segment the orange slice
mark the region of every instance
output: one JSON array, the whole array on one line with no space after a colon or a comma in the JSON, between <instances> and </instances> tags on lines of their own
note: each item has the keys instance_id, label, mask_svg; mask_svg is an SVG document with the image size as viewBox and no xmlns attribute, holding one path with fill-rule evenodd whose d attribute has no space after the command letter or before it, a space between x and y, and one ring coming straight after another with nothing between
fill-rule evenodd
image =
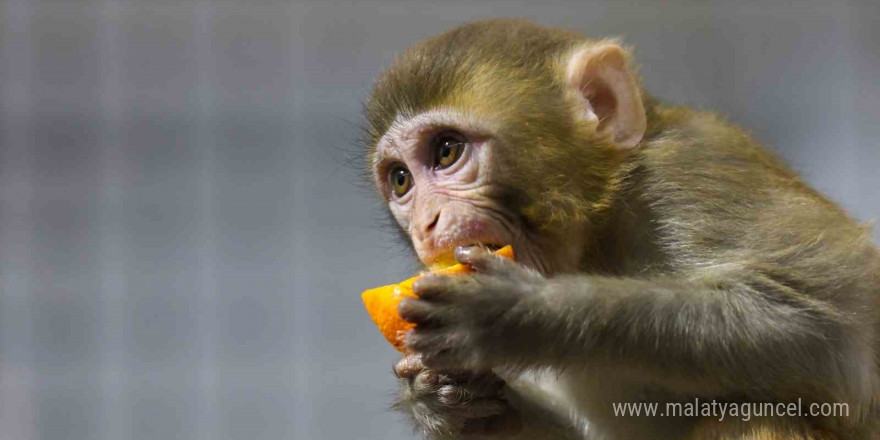
<instances>
[{"instance_id":1,"label":"orange slice","mask_svg":"<svg viewBox=\"0 0 880 440\"><path fill-rule=\"evenodd\" d=\"M404 320L398 315L398 305L404 297L416 297L412 290L412 284L423 275L421 274L398 283L375 288L364 291L361 296L368 313L387 341L399 351L404 352L403 336L407 331L416 325ZM456 264L449 267L433 270L429 273L448 274L457 274L466 273L472 270L469 266L462 264ZM514 259L513 248L509 245L498 250L494 254L510 259Z\"/></svg>"}]
</instances>

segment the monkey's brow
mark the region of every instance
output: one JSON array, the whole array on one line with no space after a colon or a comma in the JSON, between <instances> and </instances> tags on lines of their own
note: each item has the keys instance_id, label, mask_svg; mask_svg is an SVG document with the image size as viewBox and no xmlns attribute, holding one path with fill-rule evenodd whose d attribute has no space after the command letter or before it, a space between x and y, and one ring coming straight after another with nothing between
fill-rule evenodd
<instances>
[{"instance_id":1,"label":"monkey's brow","mask_svg":"<svg viewBox=\"0 0 880 440\"><path fill-rule=\"evenodd\" d=\"M382 141L381 141L374 151L371 162L372 168L371 170L373 174L377 179L382 180L380 175L389 163L393 162L402 156L401 152L395 147L390 146ZM393 151L390 153L387 151L393 147Z\"/></svg>"},{"instance_id":2,"label":"monkey's brow","mask_svg":"<svg viewBox=\"0 0 880 440\"><path fill-rule=\"evenodd\" d=\"M398 117L379 139L374 150L373 161L373 170L378 172L383 162L395 157L401 158L405 155L401 148L406 148L406 141L401 146L398 142L404 140L409 136L418 136L426 131L441 132L445 129L453 129L472 135L480 135L489 136L493 127L488 121L479 119L471 115L464 114L454 109L440 108L427 111L418 115L406 117Z\"/></svg>"}]
</instances>

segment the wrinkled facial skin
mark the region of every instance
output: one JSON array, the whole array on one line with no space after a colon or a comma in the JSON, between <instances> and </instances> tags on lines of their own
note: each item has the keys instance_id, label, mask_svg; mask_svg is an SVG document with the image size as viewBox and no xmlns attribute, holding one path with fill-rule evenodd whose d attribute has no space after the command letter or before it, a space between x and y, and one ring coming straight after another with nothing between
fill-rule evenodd
<instances>
[{"instance_id":1,"label":"wrinkled facial skin","mask_svg":"<svg viewBox=\"0 0 880 440\"><path fill-rule=\"evenodd\" d=\"M498 168L500 149L491 122L467 117L452 110L433 110L405 119L398 119L378 142L373 166L374 182L388 202L389 208L402 230L408 235L419 258L426 266L450 264L454 262L453 251L457 246L484 245L495 248L508 244L513 245L519 262L545 274L554 270L552 262L543 258L542 244L533 233L528 232L521 218L500 195L505 194L504 175ZM457 160L447 167L437 167L436 137L451 134L461 135L466 141ZM396 194L390 175L399 166L405 167L411 174L412 184L404 194Z\"/></svg>"}]
</instances>

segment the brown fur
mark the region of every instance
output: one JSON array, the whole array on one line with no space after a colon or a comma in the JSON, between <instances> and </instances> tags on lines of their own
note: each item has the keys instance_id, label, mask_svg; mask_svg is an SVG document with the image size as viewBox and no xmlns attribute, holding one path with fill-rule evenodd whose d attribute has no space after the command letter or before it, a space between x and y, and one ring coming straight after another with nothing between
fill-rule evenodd
<instances>
[{"instance_id":1,"label":"brown fur","mask_svg":"<svg viewBox=\"0 0 880 440\"><path fill-rule=\"evenodd\" d=\"M766 418L744 421L735 418L720 422L713 420L706 420L697 424L695 429L689 434L686 440L824 440L838 440L838 437L826 431L818 430L805 421L796 419L780 418L774 419Z\"/></svg>"},{"instance_id":2,"label":"brown fur","mask_svg":"<svg viewBox=\"0 0 880 440\"><path fill-rule=\"evenodd\" d=\"M593 218L595 211L602 208L611 173L623 157L609 145L597 145L589 149L580 148L582 137L571 115L575 103L565 97L565 86L559 76L559 57L586 40L578 34L548 29L536 34L534 24L516 20L493 20L464 26L410 48L394 62L376 83L367 108L367 116L371 141L367 157L370 164L375 143L388 129L395 118L413 116L428 109L448 107L466 110L470 115L492 117L499 125L500 143L512 146L526 146L499 166L515 179L508 184L517 188L523 181L532 182L533 187L526 200L515 200L537 225L551 230L553 224L587 221ZM500 117L497 109L507 109Z\"/></svg>"},{"instance_id":3,"label":"brown fur","mask_svg":"<svg viewBox=\"0 0 880 440\"><path fill-rule=\"evenodd\" d=\"M878 331L880 327L880 256L870 242L869 230L815 191L742 130L712 114L664 104L644 94L648 129L638 149L622 151L607 140L588 135L572 116L578 104L568 96L562 68L564 58L575 48L591 42L576 33L549 29L519 20L493 20L465 25L406 50L377 81L366 110L371 142L367 150L367 163L371 163L374 146L396 118L413 116L430 109L453 108L497 123L497 142L507 150L496 167L506 172L499 196L520 213L528 228L551 237L560 225L581 225L589 243L578 266L584 274L658 282L675 280L699 283L710 289L731 289L738 294L757 296L790 314L791 322L777 325L801 326L802 339L766 341L763 333L743 331L746 339L734 341L752 348L758 362L778 353L779 359L752 363L729 353L742 353L725 346L705 346L705 366L723 371L736 364L738 371L718 378L722 388L748 382L759 398L782 400L799 397L818 402L849 402L853 416L845 419L781 420L747 424L700 422L692 432L692 439L784 439L877 438L880 432L880 392ZM680 365L674 349L664 358L655 359L658 365ZM650 334L650 323L632 323L635 334ZM762 311L730 310L731 320L740 314ZM776 350L766 344L784 344L785 350ZM796 373L785 367L803 364ZM776 329L776 322L766 322L767 329Z\"/></svg>"}]
</instances>

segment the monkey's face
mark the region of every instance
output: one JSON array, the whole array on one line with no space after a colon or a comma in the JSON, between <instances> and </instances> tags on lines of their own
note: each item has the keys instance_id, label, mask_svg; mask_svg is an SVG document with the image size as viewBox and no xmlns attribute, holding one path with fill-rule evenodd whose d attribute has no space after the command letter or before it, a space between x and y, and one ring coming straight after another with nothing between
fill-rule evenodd
<instances>
[{"instance_id":1,"label":"monkey's face","mask_svg":"<svg viewBox=\"0 0 880 440\"><path fill-rule=\"evenodd\" d=\"M374 173L375 183L387 200L391 211L398 224L410 238L416 252L423 263L429 265L451 261L454 247L479 244L495 248L511 243L520 253L522 244L514 242L522 238L513 215L492 197L494 189L492 162L494 140L487 128L474 121L467 122L461 116L449 111L429 111L408 119L398 119L377 144Z\"/></svg>"},{"instance_id":2,"label":"monkey's face","mask_svg":"<svg viewBox=\"0 0 880 440\"><path fill-rule=\"evenodd\" d=\"M558 261L547 259L545 255L562 253L559 248L577 249L583 244L578 241L580 234L569 235L564 243L532 230L518 208L516 189L508 183L512 169L500 156L510 150L502 145L504 139L494 133L498 126L489 120L479 120L452 110L435 110L425 112L411 118L396 120L377 144L373 171L375 183L388 202L391 213L411 242L421 261L428 266L454 262L453 251L457 246L480 245L495 249L507 244L513 245L519 262L544 273L567 269L558 266Z\"/></svg>"},{"instance_id":3,"label":"monkey's face","mask_svg":"<svg viewBox=\"0 0 880 440\"><path fill-rule=\"evenodd\" d=\"M484 245L491 247L513 244L519 262L546 274L578 269L589 235L601 219L620 159L641 140L647 123L637 83L628 70L626 51L614 42L589 43L565 34L549 34L534 27L529 31L547 37L521 42L502 26L488 31L466 26L442 38L427 40L403 53L376 82L366 109L370 139L366 158L375 184L388 202L391 213L410 240L421 261L427 265L452 262L452 253L457 246Z\"/></svg>"}]
</instances>

